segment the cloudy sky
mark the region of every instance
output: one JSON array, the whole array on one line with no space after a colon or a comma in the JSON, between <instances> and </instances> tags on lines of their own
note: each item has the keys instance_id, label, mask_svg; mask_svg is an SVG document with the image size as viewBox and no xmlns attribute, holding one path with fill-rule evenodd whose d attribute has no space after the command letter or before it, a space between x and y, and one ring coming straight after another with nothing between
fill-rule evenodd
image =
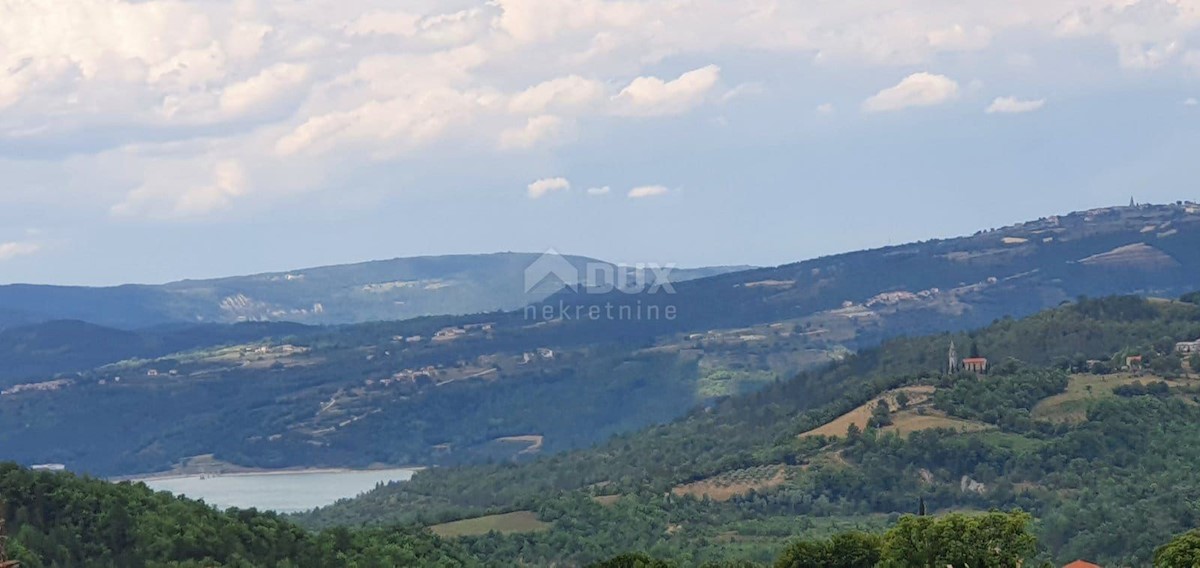
<instances>
[{"instance_id":1,"label":"cloudy sky","mask_svg":"<svg viewBox=\"0 0 1200 568\"><path fill-rule=\"evenodd\" d=\"M1200 0L321 0L0 0L0 282L95 284L166 281L422 254L554 249L618 261L702 264L775 264L860 248L961 233L1062 212L1125 202L1200 199Z\"/></svg>"}]
</instances>

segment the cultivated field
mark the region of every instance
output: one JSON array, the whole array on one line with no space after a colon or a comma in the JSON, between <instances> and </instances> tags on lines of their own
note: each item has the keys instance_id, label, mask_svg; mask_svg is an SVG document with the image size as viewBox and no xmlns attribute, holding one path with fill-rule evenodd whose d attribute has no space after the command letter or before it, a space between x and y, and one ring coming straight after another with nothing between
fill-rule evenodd
<instances>
[{"instance_id":1,"label":"cultivated field","mask_svg":"<svg viewBox=\"0 0 1200 568\"><path fill-rule=\"evenodd\" d=\"M912 409L892 414L893 424L882 428L882 432L895 432L902 436L906 436L914 432L935 429L951 429L961 433L982 431L994 428L992 425L980 422L950 417L941 412L929 410L924 414L920 414Z\"/></svg>"},{"instance_id":2,"label":"cultivated field","mask_svg":"<svg viewBox=\"0 0 1200 568\"><path fill-rule=\"evenodd\" d=\"M935 390L934 386L927 386L921 385L892 390L841 416L828 423L817 428L801 434L800 437L824 436L833 437L845 436L851 424L857 425L860 430L865 429L876 405L885 400L893 411L899 407L895 398L903 391L909 399L908 406L914 406L927 402Z\"/></svg>"},{"instance_id":3,"label":"cultivated field","mask_svg":"<svg viewBox=\"0 0 1200 568\"><path fill-rule=\"evenodd\" d=\"M1123 373L1124 374L1102 375L1080 374L1072 375L1066 392L1048 398L1038 403L1031 412L1034 419L1055 422L1079 423L1085 421L1088 405L1093 401L1105 397L1112 397L1114 388L1139 382L1146 384L1163 380L1154 375L1134 375ZM1187 382L1179 381L1164 381L1172 387L1183 386Z\"/></svg>"},{"instance_id":4,"label":"cultivated field","mask_svg":"<svg viewBox=\"0 0 1200 568\"><path fill-rule=\"evenodd\" d=\"M772 466L762 466L723 473L717 476L688 484L678 486L672 489L672 493L679 496L689 495L698 498L706 496L712 501L723 502L754 491L762 491L774 488L786 482L788 477L785 466L776 465Z\"/></svg>"},{"instance_id":5,"label":"cultivated field","mask_svg":"<svg viewBox=\"0 0 1200 568\"><path fill-rule=\"evenodd\" d=\"M537 519L536 514L528 510L468 519L435 525L429 528L437 535L446 538L484 535L493 531L505 534L535 532L548 530L551 525Z\"/></svg>"}]
</instances>

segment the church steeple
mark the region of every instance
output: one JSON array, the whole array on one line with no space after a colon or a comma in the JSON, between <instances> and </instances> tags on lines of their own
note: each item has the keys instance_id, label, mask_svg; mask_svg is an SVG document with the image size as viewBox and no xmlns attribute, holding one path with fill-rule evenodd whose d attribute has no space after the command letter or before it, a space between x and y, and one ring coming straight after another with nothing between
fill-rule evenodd
<instances>
[{"instance_id":1,"label":"church steeple","mask_svg":"<svg viewBox=\"0 0 1200 568\"><path fill-rule=\"evenodd\" d=\"M959 370L959 361L954 341L951 340L948 352L948 362L947 373L952 374Z\"/></svg>"}]
</instances>

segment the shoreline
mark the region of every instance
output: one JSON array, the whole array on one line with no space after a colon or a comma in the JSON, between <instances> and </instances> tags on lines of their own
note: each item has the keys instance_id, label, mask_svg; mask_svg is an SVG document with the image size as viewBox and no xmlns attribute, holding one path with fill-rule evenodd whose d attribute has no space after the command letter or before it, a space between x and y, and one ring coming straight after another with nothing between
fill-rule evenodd
<instances>
[{"instance_id":1,"label":"shoreline","mask_svg":"<svg viewBox=\"0 0 1200 568\"><path fill-rule=\"evenodd\" d=\"M114 483L125 482L148 482L192 478L203 476L214 477L246 477L290 475L336 474L341 473L359 473L402 470L409 471L414 474L428 468L424 466L397 466L393 467L372 467L363 469L345 468L337 468L257 469L242 469L208 472L202 472L172 471L111 477L106 480Z\"/></svg>"}]
</instances>

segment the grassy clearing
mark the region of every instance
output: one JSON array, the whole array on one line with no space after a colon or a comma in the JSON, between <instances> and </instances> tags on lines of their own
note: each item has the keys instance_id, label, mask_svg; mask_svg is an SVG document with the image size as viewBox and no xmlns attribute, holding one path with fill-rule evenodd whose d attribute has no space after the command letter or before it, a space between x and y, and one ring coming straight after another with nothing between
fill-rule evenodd
<instances>
[{"instance_id":1,"label":"grassy clearing","mask_svg":"<svg viewBox=\"0 0 1200 568\"><path fill-rule=\"evenodd\" d=\"M697 382L696 387L697 396L702 399L715 398L736 395L743 392L756 390L778 379L775 373L760 371L734 371L719 369L705 375Z\"/></svg>"},{"instance_id":2,"label":"grassy clearing","mask_svg":"<svg viewBox=\"0 0 1200 568\"><path fill-rule=\"evenodd\" d=\"M992 429L996 427L985 423L946 416L943 412L928 411L923 415L914 410L906 410L893 414L893 424L882 428L882 432L895 432L902 436L906 436L914 432L935 429L950 429L961 433L976 432Z\"/></svg>"},{"instance_id":3,"label":"grassy clearing","mask_svg":"<svg viewBox=\"0 0 1200 568\"><path fill-rule=\"evenodd\" d=\"M518 454L530 454L539 452L542 448L544 440L543 435L525 435L521 436L516 436L504 437L496 439L497 442L507 443L524 444L528 446L521 450Z\"/></svg>"},{"instance_id":4,"label":"grassy clearing","mask_svg":"<svg viewBox=\"0 0 1200 568\"><path fill-rule=\"evenodd\" d=\"M594 501L602 506L609 507L613 505L621 499L621 495L605 495L603 496L597 496L593 497Z\"/></svg>"},{"instance_id":5,"label":"grassy clearing","mask_svg":"<svg viewBox=\"0 0 1200 568\"><path fill-rule=\"evenodd\" d=\"M762 492L779 486L788 480L786 467L781 465L762 466L723 473L717 476L673 488L672 493L678 496L691 496L697 498L708 497L711 501L723 502L754 491Z\"/></svg>"},{"instance_id":6,"label":"grassy clearing","mask_svg":"<svg viewBox=\"0 0 1200 568\"><path fill-rule=\"evenodd\" d=\"M1032 411L1032 417L1037 420L1065 423L1079 423L1085 421L1087 409L1092 402L1101 398L1111 397L1115 388L1137 382L1147 383L1162 380L1161 378L1151 375L1135 375L1124 373L1123 374L1103 375L1079 374L1071 376L1067 389L1064 393L1050 397L1038 403ZM1173 387L1181 386L1183 383L1176 381L1165 381Z\"/></svg>"},{"instance_id":7,"label":"grassy clearing","mask_svg":"<svg viewBox=\"0 0 1200 568\"><path fill-rule=\"evenodd\" d=\"M552 526L548 523L538 520L534 512L528 511L515 512L468 519L435 525L429 528L437 535L446 538L484 535L493 531L505 534L537 532L547 530Z\"/></svg>"},{"instance_id":8,"label":"grassy clearing","mask_svg":"<svg viewBox=\"0 0 1200 568\"><path fill-rule=\"evenodd\" d=\"M909 399L909 406L919 405L929 400L936 388L929 386L911 386L886 392L882 395L820 427L801 434L800 437L824 436L833 437L845 436L848 429L851 424L857 425L860 430L865 429L875 407L881 401L886 400L891 408L899 408L895 398L903 391Z\"/></svg>"}]
</instances>

